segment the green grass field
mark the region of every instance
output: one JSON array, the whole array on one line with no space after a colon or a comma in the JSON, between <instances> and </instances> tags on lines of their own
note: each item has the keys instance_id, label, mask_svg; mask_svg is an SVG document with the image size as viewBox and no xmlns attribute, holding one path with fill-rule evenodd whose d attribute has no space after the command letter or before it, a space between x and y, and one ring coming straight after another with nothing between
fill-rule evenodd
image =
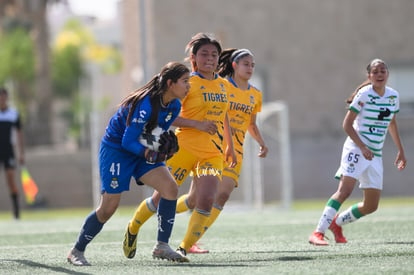
<instances>
[{"instance_id":1,"label":"green grass field","mask_svg":"<svg viewBox=\"0 0 414 275\"><path fill-rule=\"evenodd\" d=\"M344 245L336 245L330 232L326 233L332 245L325 247L316 247L308 244L308 237L315 227L324 205L324 201L307 201L295 202L291 211L284 211L268 205L263 211L254 210L247 211L232 205L226 208L215 224L202 239L202 247L210 250L209 254L199 255L189 254L190 264L174 263L152 259L151 253L156 237L156 219L152 218L140 231L137 254L134 259L126 259L122 252L122 243L125 227L133 212L133 208L120 208L86 250L86 257L93 266L87 267L74 267L66 262L66 254L73 244L85 217L91 211L85 209L24 211L21 221L13 221L9 212L0 212L0 274L215 274L387 274L414 274L414 199L383 199L377 212L343 228L349 242ZM170 243L174 248L178 246L184 234L189 217L188 213L176 216L176 222Z\"/></svg>"}]
</instances>

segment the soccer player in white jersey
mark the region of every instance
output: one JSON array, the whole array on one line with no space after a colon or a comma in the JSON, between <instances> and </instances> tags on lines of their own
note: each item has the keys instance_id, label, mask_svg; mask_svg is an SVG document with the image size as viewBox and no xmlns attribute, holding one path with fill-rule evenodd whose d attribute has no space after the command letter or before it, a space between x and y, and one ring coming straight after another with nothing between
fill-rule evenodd
<instances>
[{"instance_id":1,"label":"soccer player in white jersey","mask_svg":"<svg viewBox=\"0 0 414 275\"><path fill-rule=\"evenodd\" d=\"M309 243L316 245L329 245L324 239L325 232L328 228L333 232L336 243L347 243L346 239L341 232L343 226L377 210L383 184L382 148L388 131L398 149L398 153L394 163L400 171L406 167L406 160L399 134L395 115L399 110L399 93L386 85L389 74L388 68L384 61L375 58L367 67L368 80L360 85L347 101L349 108L343 122L343 127L348 136L343 147L340 167L334 178L340 179L338 189L330 198L327 203L317 226L309 239ZM337 214L340 207L351 194L357 181L359 181L359 188L363 190L363 201L353 205L341 213Z\"/></svg>"}]
</instances>

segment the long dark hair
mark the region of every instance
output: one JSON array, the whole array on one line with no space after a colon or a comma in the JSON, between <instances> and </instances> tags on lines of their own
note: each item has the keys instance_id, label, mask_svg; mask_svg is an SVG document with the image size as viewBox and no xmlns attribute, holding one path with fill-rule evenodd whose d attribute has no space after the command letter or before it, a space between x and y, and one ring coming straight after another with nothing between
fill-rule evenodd
<instances>
[{"instance_id":1,"label":"long dark hair","mask_svg":"<svg viewBox=\"0 0 414 275\"><path fill-rule=\"evenodd\" d=\"M184 60L189 61L190 59L191 54L197 55L196 54L202 45L211 44L215 46L216 46L219 55L221 54L222 50L221 43L215 38L213 34L207 33L197 33L197 34L193 36L186 46L185 51L188 55L188 57ZM191 61L192 70L197 72L197 67L195 63L196 62Z\"/></svg>"},{"instance_id":2,"label":"long dark hair","mask_svg":"<svg viewBox=\"0 0 414 275\"><path fill-rule=\"evenodd\" d=\"M228 48L230 49L226 49L220 54L218 68L218 72L221 77L226 77L235 75L234 74L234 69L232 65L233 61L234 62L238 63L240 59L246 56L253 56L253 55L248 49L244 49Z\"/></svg>"},{"instance_id":3,"label":"long dark hair","mask_svg":"<svg viewBox=\"0 0 414 275\"><path fill-rule=\"evenodd\" d=\"M361 83L347 99L346 102L348 104L352 103L353 100L356 95L360 89L366 86L371 84L371 80L367 79L362 83ZM384 64L388 71L388 67L387 64L382 60L377 58L375 59L374 59L368 64L366 68L367 74L370 74L372 67L379 64Z\"/></svg>"},{"instance_id":4,"label":"long dark hair","mask_svg":"<svg viewBox=\"0 0 414 275\"><path fill-rule=\"evenodd\" d=\"M171 79L172 83L176 83L184 74L188 74L190 72L189 68L185 65L181 63L177 62L169 62L161 69L160 73L156 75L146 84L142 87L125 97L119 105L125 108L129 108L127 119L127 125L131 123L132 116L137 106L143 98L149 94L152 108L151 116L146 126L146 132L150 132L157 126L158 122L158 115L160 108L161 104L162 96L167 89L167 81Z\"/></svg>"}]
</instances>

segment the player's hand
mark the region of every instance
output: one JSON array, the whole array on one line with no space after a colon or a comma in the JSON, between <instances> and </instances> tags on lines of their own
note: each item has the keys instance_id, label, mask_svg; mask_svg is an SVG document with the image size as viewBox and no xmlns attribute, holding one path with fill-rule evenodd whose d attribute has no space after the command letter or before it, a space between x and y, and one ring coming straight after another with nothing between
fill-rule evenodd
<instances>
[{"instance_id":1,"label":"player's hand","mask_svg":"<svg viewBox=\"0 0 414 275\"><path fill-rule=\"evenodd\" d=\"M268 152L268 148L264 145L262 146L260 146L260 150L258 154L258 157L264 158L266 157Z\"/></svg>"},{"instance_id":2,"label":"player's hand","mask_svg":"<svg viewBox=\"0 0 414 275\"><path fill-rule=\"evenodd\" d=\"M167 153L169 150L170 145L170 141L168 132L163 132L160 136L159 140L159 144L158 151L160 152Z\"/></svg>"},{"instance_id":3,"label":"player's hand","mask_svg":"<svg viewBox=\"0 0 414 275\"><path fill-rule=\"evenodd\" d=\"M146 149L145 154L145 158L147 163L150 164L154 164L160 162L166 161L168 156L167 155L166 153L163 153L148 149Z\"/></svg>"},{"instance_id":4,"label":"player's hand","mask_svg":"<svg viewBox=\"0 0 414 275\"><path fill-rule=\"evenodd\" d=\"M230 164L229 165L228 167L233 168L237 165L237 157L234 151L229 148L229 146L226 147L225 156L225 161Z\"/></svg>"},{"instance_id":5,"label":"player's hand","mask_svg":"<svg viewBox=\"0 0 414 275\"><path fill-rule=\"evenodd\" d=\"M395 164L400 171L404 169L406 166L407 161L403 152L398 152L395 162Z\"/></svg>"},{"instance_id":6,"label":"player's hand","mask_svg":"<svg viewBox=\"0 0 414 275\"><path fill-rule=\"evenodd\" d=\"M168 149L168 155L171 156L177 152L178 152L179 148L177 136L175 135L174 131L170 130L168 133L169 135L170 145Z\"/></svg>"},{"instance_id":7,"label":"player's hand","mask_svg":"<svg viewBox=\"0 0 414 275\"><path fill-rule=\"evenodd\" d=\"M179 149L178 142L178 140L174 132L170 130L165 132L161 134L160 139L160 146L158 152L163 153L167 155L167 159L171 158Z\"/></svg>"},{"instance_id":8,"label":"player's hand","mask_svg":"<svg viewBox=\"0 0 414 275\"><path fill-rule=\"evenodd\" d=\"M364 157L368 160L372 160L374 156L373 152L367 147L366 146L362 148L361 151Z\"/></svg>"},{"instance_id":9,"label":"player's hand","mask_svg":"<svg viewBox=\"0 0 414 275\"><path fill-rule=\"evenodd\" d=\"M215 122L214 121L204 120L205 121L200 121L198 122L196 127L198 130L206 132L210 134L210 135L214 135L217 131L217 126Z\"/></svg>"}]
</instances>

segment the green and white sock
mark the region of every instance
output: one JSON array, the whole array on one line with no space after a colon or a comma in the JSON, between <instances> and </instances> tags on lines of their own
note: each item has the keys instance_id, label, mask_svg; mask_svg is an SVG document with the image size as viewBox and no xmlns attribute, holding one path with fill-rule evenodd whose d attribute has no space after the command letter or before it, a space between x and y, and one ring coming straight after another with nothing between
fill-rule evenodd
<instances>
[{"instance_id":1,"label":"green and white sock","mask_svg":"<svg viewBox=\"0 0 414 275\"><path fill-rule=\"evenodd\" d=\"M331 223L334 217L339 209L341 205L341 203L336 200L332 199L329 199L325 207L316 229L317 232L325 233L326 229L327 230Z\"/></svg>"},{"instance_id":2,"label":"green and white sock","mask_svg":"<svg viewBox=\"0 0 414 275\"><path fill-rule=\"evenodd\" d=\"M340 226L353 222L364 216L359 210L358 208L358 204L355 204L353 205L338 215L338 217L336 221L336 223Z\"/></svg>"}]
</instances>

